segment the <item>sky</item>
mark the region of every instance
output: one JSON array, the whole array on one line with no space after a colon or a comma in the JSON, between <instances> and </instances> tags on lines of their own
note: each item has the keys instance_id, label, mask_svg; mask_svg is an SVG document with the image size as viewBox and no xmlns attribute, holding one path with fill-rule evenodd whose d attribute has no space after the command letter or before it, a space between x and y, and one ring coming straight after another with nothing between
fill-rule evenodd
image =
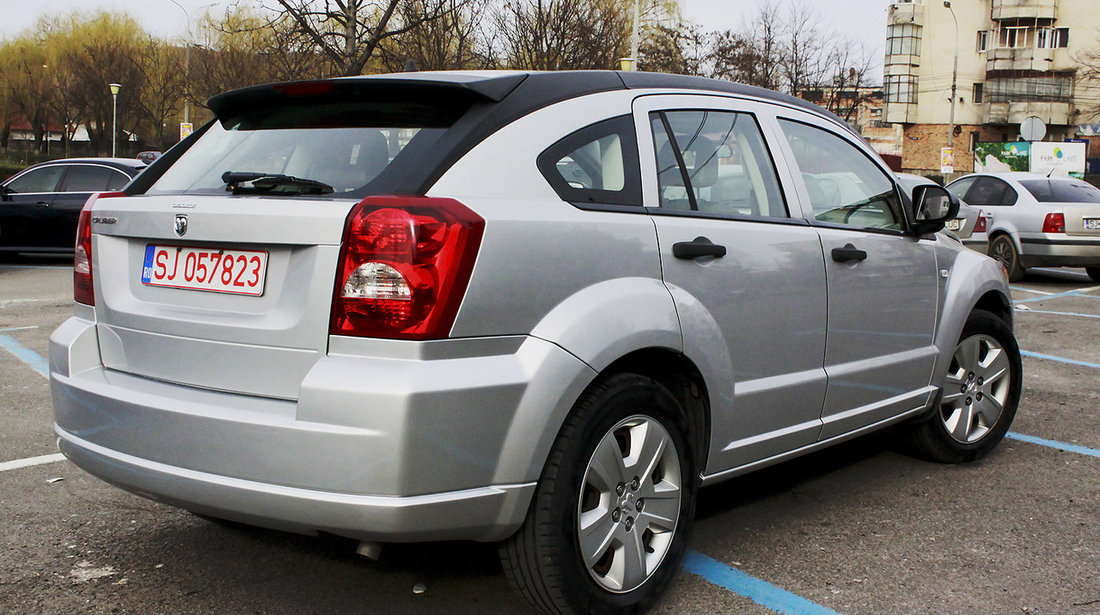
<instances>
[{"instance_id":1,"label":"sky","mask_svg":"<svg viewBox=\"0 0 1100 615\"><path fill-rule=\"evenodd\" d=\"M73 10L92 12L101 9L128 13L152 33L164 38L187 37L189 19L192 30L199 19L210 7L223 9L235 0L116 0L0 0L3 17L0 21L0 38L10 38L32 26L41 16L63 14ZM880 66L885 37L886 11L892 0L796 0L811 8L820 18L820 29L865 45L876 66ZM701 26L705 31L731 29L738 29L740 24L757 13L760 3L755 0L679 0L684 18ZM250 4L253 0L238 0L243 4Z\"/></svg>"}]
</instances>

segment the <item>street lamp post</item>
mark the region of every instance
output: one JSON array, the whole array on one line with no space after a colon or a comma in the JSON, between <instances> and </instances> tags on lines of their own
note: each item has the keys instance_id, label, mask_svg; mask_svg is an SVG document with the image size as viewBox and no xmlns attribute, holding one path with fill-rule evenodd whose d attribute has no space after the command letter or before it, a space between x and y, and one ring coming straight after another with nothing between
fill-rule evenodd
<instances>
[{"instance_id":1,"label":"street lamp post","mask_svg":"<svg viewBox=\"0 0 1100 615\"><path fill-rule=\"evenodd\" d=\"M959 51L959 33L957 17L953 11L950 0L944 0L943 4L950 12L955 24L955 38L954 55L951 90L951 99L948 141L948 147L953 149L953 140L955 123L954 119L955 113L957 82Z\"/></svg>"},{"instance_id":2,"label":"street lamp post","mask_svg":"<svg viewBox=\"0 0 1100 615\"><path fill-rule=\"evenodd\" d=\"M116 157L117 153L117 97L121 87L121 85L117 83L110 83L109 86L112 96L113 117L112 118L112 157Z\"/></svg>"}]
</instances>

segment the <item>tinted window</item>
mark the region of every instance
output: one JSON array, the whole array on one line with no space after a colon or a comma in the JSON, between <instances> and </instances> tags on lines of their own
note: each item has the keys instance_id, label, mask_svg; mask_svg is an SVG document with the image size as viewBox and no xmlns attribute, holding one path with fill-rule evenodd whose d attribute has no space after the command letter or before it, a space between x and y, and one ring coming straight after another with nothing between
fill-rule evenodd
<instances>
[{"instance_id":1,"label":"tinted window","mask_svg":"<svg viewBox=\"0 0 1100 615\"><path fill-rule=\"evenodd\" d=\"M1005 205L1014 205L1017 195L1011 186L1002 180L991 177L978 177L964 199L970 205L998 206Z\"/></svg>"},{"instance_id":2,"label":"tinted window","mask_svg":"<svg viewBox=\"0 0 1100 615\"><path fill-rule=\"evenodd\" d=\"M787 120L780 120L785 135L792 149L807 189L815 218L819 221L865 228L901 230L903 218L898 194L893 181L857 147L829 131Z\"/></svg>"},{"instance_id":3,"label":"tinted window","mask_svg":"<svg viewBox=\"0 0 1100 615\"><path fill-rule=\"evenodd\" d=\"M334 103L257 109L215 123L148 189L150 194L168 192L225 192L222 174L230 171L292 176L322 182L331 186L337 195L360 190L381 174L410 143L438 139L464 110L437 108L424 103Z\"/></svg>"},{"instance_id":4,"label":"tinted window","mask_svg":"<svg viewBox=\"0 0 1100 615\"><path fill-rule=\"evenodd\" d=\"M726 111L700 110L652 113L650 117L654 135L661 207L673 209L695 209L702 213L730 216L788 217L788 213L780 191L776 173L757 124L751 115Z\"/></svg>"},{"instance_id":5,"label":"tinted window","mask_svg":"<svg viewBox=\"0 0 1100 615\"><path fill-rule=\"evenodd\" d=\"M641 206L640 175L638 169L637 147L633 122L630 116L621 116L586 127L567 136L548 148L538 159L538 166L543 175L563 200L578 203L596 203Z\"/></svg>"},{"instance_id":6,"label":"tinted window","mask_svg":"<svg viewBox=\"0 0 1100 615\"><path fill-rule=\"evenodd\" d=\"M1018 182L1026 189L1040 202L1073 203L1100 203L1100 189L1086 183L1061 180L1043 180L1022 180Z\"/></svg>"},{"instance_id":7,"label":"tinted window","mask_svg":"<svg viewBox=\"0 0 1100 615\"><path fill-rule=\"evenodd\" d=\"M104 167L83 165L74 165L70 166L61 191L66 192L94 192L110 190L123 186L130 180L127 176L116 170Z\"/></svg>"},{"instance_id":8,"label":"tinted window","mask_svg":"<svg viewBox=\"0 0 1100 615\"><path fill-rule=\"evenodd\" d=\"M54 192L65 169L63 165L55 165L32 170L15 179L6 186L10 191L20 193L31 193Z\"/></svg>"}]
</instances>

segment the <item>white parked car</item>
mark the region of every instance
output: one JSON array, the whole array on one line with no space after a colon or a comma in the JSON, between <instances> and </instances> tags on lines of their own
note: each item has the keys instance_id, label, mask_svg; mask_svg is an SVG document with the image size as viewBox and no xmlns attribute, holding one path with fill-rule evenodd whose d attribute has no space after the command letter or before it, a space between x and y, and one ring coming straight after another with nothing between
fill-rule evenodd
<instances>
[{"instance_id":1,"label":"white parked car","mask_svg":"<svg viewBox=\"0 0 1100 615\"><path fill-rule=\"evenodd\" d=\"M1003 264L1012 282L1022 278L1027 268L1043 266L1066 267L1084 267L1092 280L1100 282L1100 189L1076 178L1017 172L970 174L949 184L947 189L964 201L970 208L980 208L986 221L988 238L988 254Z\"/></svg>"},{"instance_id":2,"label":"white parked car","mask_svg":"<svg viewBox=\"0 0 1100 615\"><path fill-rule=\"evenodd\" d=\"M958 214L954 217L946 221L945 229L955 234L965 246L985 254L988 246L986 219L983 212L978 208L969 207L960 197L960 206ZM924 185L940 186L939 184L930 179L919 175L906 173L898 173L897 177L900 185L904 188L906 193L911 194L916 187Z\"/></svg>"}]
</instances>

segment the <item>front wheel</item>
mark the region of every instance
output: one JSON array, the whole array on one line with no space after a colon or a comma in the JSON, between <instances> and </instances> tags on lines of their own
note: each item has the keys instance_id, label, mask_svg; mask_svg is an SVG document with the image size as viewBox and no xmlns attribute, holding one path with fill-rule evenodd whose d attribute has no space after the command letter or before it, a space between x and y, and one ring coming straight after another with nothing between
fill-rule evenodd
<instances>
[{"instance_id":1,"label":"front wheel","mask_svg":"<svg viewBox=\"0 0 1100 615\"><path fill-rule=\"evenodd\" d=\"M920 455L939 462L954 463L972 461L983 457L995 447L1005 435L1016 413L1022 386L1022 366L1019 349L1013 333L1003 321L993 314L982 310L975 310L968 319L953 355L943 386L943 394L935 413L926 421L901 428L908 443Z\"/></svg>"},{"instance_id":2,"label":"front wheel","mask_svg":"<svg viewBox=\"0 0 1100 615\"><path fill-rule=\"evenodd\" d=\"M686 546L687 535L694 511L696 470L687 440L686 425L676 400L661 384L639 375L623 374L611 377L581 398L555 442L523 527L499 549L504 569L514 587L536 608L549 615L632 614L646 611L673 578Z\"/></svg>"}]
</instances>

